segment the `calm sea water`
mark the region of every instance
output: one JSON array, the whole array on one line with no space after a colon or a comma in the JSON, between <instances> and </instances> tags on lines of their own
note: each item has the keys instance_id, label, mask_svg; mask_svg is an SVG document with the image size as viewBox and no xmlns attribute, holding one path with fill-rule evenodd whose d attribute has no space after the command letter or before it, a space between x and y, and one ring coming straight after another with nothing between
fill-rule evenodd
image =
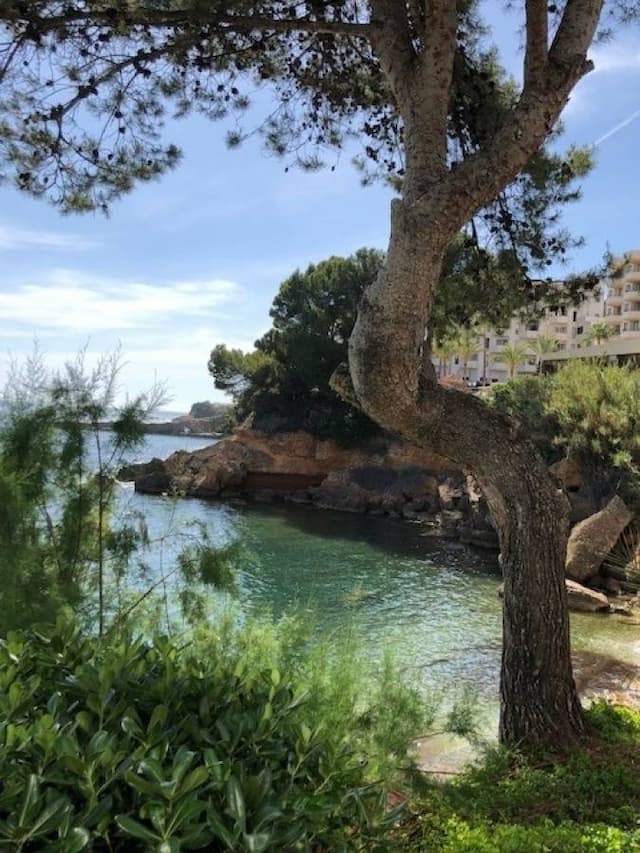
<instances>
[{"instance_id":1,"label":"calm sea water","mask_svg":"<svg viewBox=\"0 0 640 853\"><path fill-rule=\"evenodd\" d=\"M444 690L452 695L471 688L492 726L496 718L502 608L496 592L501 579L496 575L495 558L462 546L426 537L419 526L388 519L316 510L299 506L232 506L221 503L136 495L130 485L122 487L120 505L144 512L152 537L163 538L168 531L188 530L191 519L205 524L214 542L222 544L239 538L244 547L238 594L240 607L247 612L268 610L277 616L295 609L305 611L321 633L354 630L371 656L377 659L390 644L408 672L428 690ZM572 614L573 646L635 662L640 651L640 627L616 618L587 614ZM212 443L208 440L185 437L150 436L136 459L164 458L176 449L192 449ZM173 556L170 536L162 547L165 570Z\"/></svg>"}]
</instances>

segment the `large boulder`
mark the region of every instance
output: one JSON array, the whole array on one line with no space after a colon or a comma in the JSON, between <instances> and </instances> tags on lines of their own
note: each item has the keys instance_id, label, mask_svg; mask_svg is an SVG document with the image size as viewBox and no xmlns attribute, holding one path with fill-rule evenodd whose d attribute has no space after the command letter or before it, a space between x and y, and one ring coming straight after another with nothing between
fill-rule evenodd
<instances>
[{"instance_id":1,"label":"large boulder","mask_svg":"<svg viewBox=\"0 0 640 853\"><path fill-rule=\"evenodd\" d=\"M139 463L133 463L122 466L117 473L117 479L122 482L128 482L133 481L140 477L146 476L152 474L166 474L167 472L164 460L154 457L149 462Z\"/></svg>"},{"instance_id":2,"label":"large boulder","mask_svg":"<svg viewBox=\"0 0 640 853\"><path fill-rule=\"evenodd\" d=\"M625 527L631 522L633 515L619 496L615 496L603 509L576 525L571 532L568 543L566 561L566 573L569 578L582 582L598 574L600 567L615 545Z\"/></svg>"}]
</instances>

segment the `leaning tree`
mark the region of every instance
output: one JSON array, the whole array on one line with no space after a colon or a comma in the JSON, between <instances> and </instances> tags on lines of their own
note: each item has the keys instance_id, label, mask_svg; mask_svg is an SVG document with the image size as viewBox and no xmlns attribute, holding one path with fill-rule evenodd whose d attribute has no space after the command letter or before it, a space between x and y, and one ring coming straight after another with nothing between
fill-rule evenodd
<instances>
[{"instance_id":1,"label":"leaning tree","mask_svg":"<svg viewBox=\"0 0 640 853\"><path fill-rule=\"evenodd\" d=\"M428 331L446 249L461 231L475 246L486 237L514 262L532 289L534 268L567 247L567 237L555 227L556 205L570 194L569 182L580 166L577 151L560 158L543 151L575 84L593 67L586 55L603 13L604 0L527 0L509 4L523 13L523 71L520 85L506 79L487 44L478 0L76 0L0 0L0 152L2 174L29 193L47 196L65 210L106 208L112 199L177 163L179 152L158 134L169 107L179 116L196 107L213 119L245 111L257 82L266 85L275 107L260 126L268 149L307 168L317 168L328 151L343 148L354 137L364 144L359 162L366 179L381 175L395 186L386 266L363 298L349 346L349 363L333 377L336 389L385 428L472 470L486 495L500 539L504 577L504 636L501 681L501 736L505 742L535 744L575 736L584 726L570 662L564 566L568 522L565 500L554 488L544 465L518 426L474 397L438 385L430 360ZM634 2L611 0L611 15L633 16ZM231 146L242 142L243 130L234 129L227 136Z\"/></svg>"}]
</instances>

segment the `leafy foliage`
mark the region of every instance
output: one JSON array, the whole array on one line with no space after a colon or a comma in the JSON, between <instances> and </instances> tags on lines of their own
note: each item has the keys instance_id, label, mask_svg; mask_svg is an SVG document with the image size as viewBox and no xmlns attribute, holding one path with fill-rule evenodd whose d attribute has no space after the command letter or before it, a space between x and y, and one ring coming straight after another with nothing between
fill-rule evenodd
<instances>
[{"instance_id":1,"label":"leafy foliage","mask_svg":"<svg viewBox=\"0 0 640 853\"><path fill-rule=\"evenodd\" d=\"M90 628L102 633L109 623L121 623L132 615L163 621L168 632L180 618L192 623L206 618L211 590L232 590L240 548L232 543L221 549L213 548L204 525L167 529L163 535L151 541L144 516L119 504L116 475L126 454L139 447L144 439L144 421L162 399L163 390L159 386L118 408L113 405L120 357L117 353L102 359L92 371L85 366L83 353L60 373L51 374L38 354L22 367L16 366L5 389L6 410L0 436L0 633L40 621L52 621L60 611L70 610ZM160 556L160 569L153 575L143 560L151 551ZM165 570L162 566L163 549L172 551L172 566ZM181 608L170 605L168 593L174 589ZM110 431L102 429L108 419ZM140 582L148 585L140 592Z\"/></svg>"},{"instance_id":2,"label":"leafy foliage","mask_svg":"<svg viewBox=\"0 0 640 853\"><path fill-rule=\"evenodd\" d=\"M559 425L556 419L549 411L548 404L553 377L542 375L524 375L513 377L507 382L495 384L491 389L490 401L496 408L521 422L525 427L538 448L549 463L558 457L558 449L554 442L559 433Z\"/></svg>"},{"instance_id":3,"label":"leafy foliage","mask_svg":"<svg viewBox=\"0 0 640 853\"><path fill-rule=\"evenodd\" d=\"M228 623L217 633L207 633L192 647L180 648L163 637L151 643L124 634L101 641L85 639L68 626L9 634L0 646L0 842L16 850L175 851L197 849L259 851L294 849L380 850L398 813L386 811L384 787L368 779L366 747L374 742L376 704L366 706L351 673L351 685L336 712L330 677L339 676L343 660L330 665L326 653L321 675L302 662L296 631L279 635L250 624L241 631ZM406 752L407 742L397 736L389 753ZM410 693L399 687L398 697Z\"/></svg>"},{"instance_id":4,"label":"leafy foliage","mask_svg":"<svg viewBox=\"0 0 640 853\"><path fill-rule=\"evenodd\" d=\"M560 370L553 379L548 405L548 412L557 419L559 426L558 444L568 452L584 456L594 465L598 464L624 470L633 470L640 458L640 375L633 368L604 365L594 361L577 360L567 369Z\"/></svg>"},{"instance_id":5,"label":"leafy foliage","mask_svg":"<svg viewBox=\"0 0 640 853\"><path fill-rule=\"evenodd\" d=\"M227 142L233 149L258 131L268 152L304 169L315 170L335 161L357 139L359 152L354 160L366 183L380 178L401 189L405 178L404 124L377 54L371 6L352 0L333 5L312 0L293 7L277 0L254 7L243 2L209 4L196 0L139 5L106 4L92 0L78 8L47 0L36 3L5 2L0 19L0 108L0 158L7 174L24 192L47 197L67 211L105 209L139 182L151 180L179 164L180 150L161 138L167 119L199 111L212 121L228 121ZM536 152L520 175L464 229L464 274L454 268L446 302L455 323L464 322L465 305L480 306L485 319L493 324L511 313L515 304L538 301L550 281L533 284L534 273L546 274L551 259L561 260L576 241L559 225L560 209L580 196L575 182L592 167L590 151L573 148L562 154L543 148ZM487 145L517 105L518 85L500 67L476 1L458 3L457 45L447 126L448 162L454 167ZM413 49L420 53L424 18L408 5L403 13ZM256 89L265 88L274 106L265 120L250 110ZM488 283L495 297L485 300ZM550 130L554 142L560 129Z\"/></svg>"},{"instance_id":6,"label":"leafy foliage","mask_svg":"<svg viewBox=\"0 0 640 853\"><path fill-rule=\"evenodd\" d=\"M640 742L640 713L598 702L585 713L590 733L587 747L564 755L540 756L538 761L500 749L489 751L479 763L445 788L427 790L410 808L412 817L403 833L404 849L453 853L528 853L533 850L603 853L631 853L640 843L638 824L640 816L640 776L638 772L638 746Z\"/></svg>"},{"instance_id":7,"label":"leafy foliage","mask_svg":"<svg viewBox=\"0 0 640 853\"><path fill-rule=\"evenodd\" d=\"M586 343L599 345L608 339L613 335L614 331L612 326L603 321L596 321L590 325L585 340Z\"/></svg>"},{"instance_id":8,"label":"leafy foliage","mask_svg":"<svg viewBox=\"0 0 640 853\"><path fill-rule=\"evenodd\" d=\"M519 419L529 430L538 447L547 459L559 458L560 453L577 457L598 483L611 489L632 486L640 463L640 375L632 368L605 364L596 359L572 359L552 376L517 377L492 389L492 403L502 411Z\"/></svg>"},{"instance_id":9,"label":"leafy foliage","mask_svg":"<svg viewBox=\"0 0 640 853\"><path fill-rule=\"evenodd\" d=\"M493 357L494 361L504 363L507 367L510 379L512 378L518 367L524 363L531 355L530 349L528 344L523 342L517 342L515 343L506 345L497 353Z\"/></svg>"},{"instance_id":10,"label":"leafy foliage","mask_svg":"<svg viewBox=\"0 0 640 853\"><path fill-rule=\"evenodd\" d=\"M5 630L51 616L64 604L75 608L97 593L98 599L98 619L101 630L105 611L104 586L106 574L121 575L133 550L145 541L145 527L140 518L131 518L116 531L110 524L115 492L115 473L123 454L139 446L143 438L143 419L163 396L160 387L127 403L116 413L109 439L101 430L101 422L111 416L120 354L102 358L94 369L87 369L83 352L60 373L49 374L40 355L12 372L5 391L6 412L0 435L0 490L4 495L0 533L3 577L0 592L0 629Z\"/></svg>"},{"instance_id":11,"label":"leafy foliage","mask_svg":"<svg viewBox=\"0 0 640 853\"><path fill-rule=\"evenodd\" d=\"M243 419L253 412L253 426L266 432L303 429L321 437L330 437L347 444L375 434L379 431L367 418L339 399L329 386L329 380L337 366L347 360L347 342L355 321L359 299L366 288L375 278L383 263L383 253L369 249L361 249L348 259L335 257L308 267L304 272L296 271L282 284L271 308L272 327L256 344L255 351L248 353L229 349L222 343L213 349L208 367L217 387L230 393L234 400L238 417Z\"/></svg>"}]
</instances>

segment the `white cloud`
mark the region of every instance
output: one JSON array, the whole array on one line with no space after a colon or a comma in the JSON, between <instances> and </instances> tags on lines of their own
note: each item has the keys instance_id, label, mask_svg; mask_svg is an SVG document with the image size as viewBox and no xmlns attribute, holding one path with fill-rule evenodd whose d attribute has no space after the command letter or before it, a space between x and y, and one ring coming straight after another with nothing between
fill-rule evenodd
<instances>
[{"instance_id":1,"label":"white cloud","mask_svg":"<svg viewBox=\"0 0 640 853\"><path fill-rule=\"evenodd\" d=\"M640 71L640 51L634 46L628 45L626 46L618 44L613 45L597 46L592 49L589 54L589 58L594 62L594 70L591 75L603 73L621 73L633 71Z\"/></svg>"},{"instance_id":2,"label":"white cloud","mask_svg":"<svg viewBox=\"0 0 640 853\"><path fill-rule=\"evenodd\" d=\"M161 284L98 278L69 270L53 270L42 284L23 283L0 294L0 316L5 322L20 323L32 328L86 333L151 328L169 322L177 324L182 319L209 316L237 294L238 286L233 282L219 279L183 281Z\"/></svg>"},{"instance_id":3,"label":"white cloud","mask_svg":"<svg viewBox=\"0 0 640 853\"><path fill-rule=\"evenodd\" d=\"M37 231L19 228L0 223L0 250L17 250L33 248L45 248L85 250L93 248L98 244L77 235L46 231Z\"/></svg>"}]
</instances>

